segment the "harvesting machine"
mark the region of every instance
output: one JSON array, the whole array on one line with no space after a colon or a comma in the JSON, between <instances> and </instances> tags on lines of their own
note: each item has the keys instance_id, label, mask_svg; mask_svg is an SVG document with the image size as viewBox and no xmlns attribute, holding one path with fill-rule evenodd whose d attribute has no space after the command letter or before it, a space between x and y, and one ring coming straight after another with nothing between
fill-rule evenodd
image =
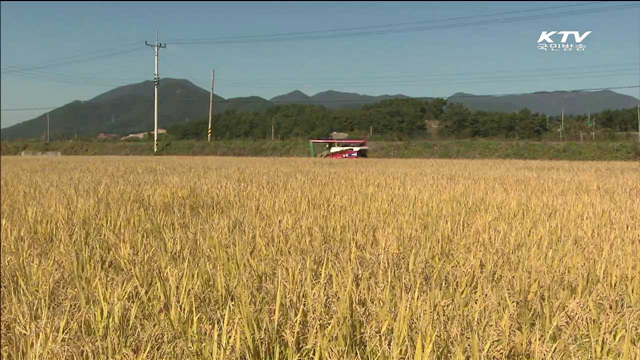
<instances>
[{"instance_id":1,"label":"harvesting machine","mask_svg":"<svg viewBox=\"0 0 640 360\"><path fill-rule=\"evenodd\" d=\"M366 158L368 149L367 140L361 139L348 139L346 134L333 133L330 139L310 139L310 144L311 156L316 157L315 144L325 144L326 150L320 153L317 157L339 159L347 158L351 159L360 158Z\"/></svg>"}]
</instances>

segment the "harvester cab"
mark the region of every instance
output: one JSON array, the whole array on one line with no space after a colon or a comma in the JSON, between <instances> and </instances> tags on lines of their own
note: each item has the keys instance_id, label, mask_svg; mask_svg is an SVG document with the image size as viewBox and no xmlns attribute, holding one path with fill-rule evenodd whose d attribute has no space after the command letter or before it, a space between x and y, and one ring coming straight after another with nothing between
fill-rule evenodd
<instances>
[{"instance_id":1,"label":"harvester cab","mask_svg":"<svg viewBox=\"0 0 640 360\"><path fill-rule=\"evenodd\" d=\"M367 140L361 139L348 139L344 136L339 136L344 139L335 139L333 135L331 139L311 139L310 142L311 157L332 158L336 159L351 158L349 159L358 158L366 158L368 149ZM316 156L315 145L318 144L325 144L327 149Z\"/></svg>"}]
</instances>

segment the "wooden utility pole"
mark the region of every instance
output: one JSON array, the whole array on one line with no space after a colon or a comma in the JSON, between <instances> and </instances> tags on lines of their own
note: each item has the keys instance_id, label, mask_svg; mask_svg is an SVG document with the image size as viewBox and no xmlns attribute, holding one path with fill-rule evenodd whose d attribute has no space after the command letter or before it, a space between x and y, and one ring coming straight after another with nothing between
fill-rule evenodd
<instances>
[{"instance_id":1,"label":"wooden utility pole","mask_svg":"<svg viewBox=\"0 0 640 360\"><path fill-rule=\"evenodd\" d=\"M212 117L213 109L214 89L214 78L215 70L212 70L212 82L211 86L210 103L209 119L208 134L208 141L210 141L212 133Z\"/></svg>"},{"instance_id":2,"label":"wooden utility pole","mask_svg":"<svg viewBox=\"0 0 640 360\"><path fill-rule=\"evenodd\" d=\"M156 30L156 39L155 44L148 44L145 40L145 45L149 46L154 47L155 59L154 87L154 155L157 151L158 139L158 98L159 76L158 70L159 50L161 48L166 48L166 44L162 44L158 42L158 33Z\"/></svg>"},{"instance_id":3,"label":"wooden utility pole","mask_svg":"<svg viewBox=\"0 0 640 360\"><path fill-rule=\"evenodd\" d=\"M50 124L49 113L47 113L47 143L49 143L50 139Z\"/></svg>"},{"instance_id":4,"label":"wooden utility pole","mask_svg":"<svg viewBox=\"0 0 640 360\"><path fill-rule=\"evenodd\" d=\"M272 122L272 135L271 140L273 141L275 140L275 136L274 125Z\"/></svg>"},{"instance_id":5,"label":"wooden utility pole","mask_svg":"<svg viewBox=\"0 0 640 360\"><path fill-rule=\"evenodd\" d=\"M596 121L594 116L592 130L592 140L595 140L595 127Z\"/></svg>"},{"instance_id":6,"label":"wooden utility pole","mask_svg":"<svg viewBox=\"0 0 640 360\"><path fill-rule=\"evenodd\" d=\"M561 139L563 142L564 138L564 108L562 108L561 123Z\"/></svg>"},{"instance_id":7,"label":"wooden utility pole","mask_svg":"<svg viewBox=\"0 0 640 360\"><path fill-rule=\"evenodd\" d=\"M592 122L590 115L590 111L588 111L588 123L590 127L591 125L592 135L592 140L594 139L595 131L595 126L594 122Z\"/></svg>"},{"instance_id":8,"label":"wooden utility pole","mask_svg":"<svg viewBox=\"0 0 640 360\"><path fill-rule=\"evenodd\" d=\"M519 112L517 109L516 114L516 124L515 128L516 140L518 137L518 133L519 117Z\"/></svg>"}]
</instances>

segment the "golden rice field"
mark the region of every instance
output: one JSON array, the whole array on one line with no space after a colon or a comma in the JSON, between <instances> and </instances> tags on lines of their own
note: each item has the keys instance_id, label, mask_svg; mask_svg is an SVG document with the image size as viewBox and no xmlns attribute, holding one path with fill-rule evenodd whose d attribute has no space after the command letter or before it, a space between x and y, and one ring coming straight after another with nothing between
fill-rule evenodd
<instances>
[{"instance_id":1,"label":"golden rice field","mask_svg":"<svg viewBox=\"0 0 640 360\"><path fill-rule=\"evenodd\" d=\"M3 359L538 359L640 359L640 163L467 160L352 160L186 157L81 157L37 158L3 157L1 161L2 218L1 349Z\"/></svg>"}]
</instances>

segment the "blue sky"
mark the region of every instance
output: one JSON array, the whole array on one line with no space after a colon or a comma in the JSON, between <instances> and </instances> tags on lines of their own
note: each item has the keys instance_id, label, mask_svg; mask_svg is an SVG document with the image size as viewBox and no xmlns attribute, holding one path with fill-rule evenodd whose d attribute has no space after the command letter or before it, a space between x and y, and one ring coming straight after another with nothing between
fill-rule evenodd
<instances>
[{"instance_id":1,"label":"blue sky","mask_svg":"<svg viewBox=\"0 0 640 360\"><path fill-rule=\"evenodd\" d=\"M479 94L497 94L640 85L640 8L553 17L549 16L570 11L640 4L636 2L286 2L84 2L1 2L0 34L2 74L0 83L2 109L60 106L75 100L86 100L118 86L153 79L153 50L143 43L154 40L156 28L168 48L160 50L160 77L186 78L206 89L210 86L211 69L216 68L215 93L226 98L255 95L268 98L298 89L310 95L329 89L373 95L402 93L411 96L449 96L456 92ZM439 21L426 24L404 25L410 27L462 24L487 20L494 21L477 25L359 36L268 42L184 44L178 40L327 30L426 21ZM587 46L585 52L543 52L535 45L541 32L553 30L593 31L583 43ZM38 116L47 110L3 111L0 120L2 128ZM447 19L577 4L587 5L479 18ZM74 60L93 55L94 59L55 66L50 63L67 57ZM543 18L499 23L499 19L537 15L546 14ZM640 98L640 88L614 90ZM43 67L10 73L12 66L27 67L39 64ZM108 57L101 55L128 49L132 51Z\"/></svg>"}]
</instances>

